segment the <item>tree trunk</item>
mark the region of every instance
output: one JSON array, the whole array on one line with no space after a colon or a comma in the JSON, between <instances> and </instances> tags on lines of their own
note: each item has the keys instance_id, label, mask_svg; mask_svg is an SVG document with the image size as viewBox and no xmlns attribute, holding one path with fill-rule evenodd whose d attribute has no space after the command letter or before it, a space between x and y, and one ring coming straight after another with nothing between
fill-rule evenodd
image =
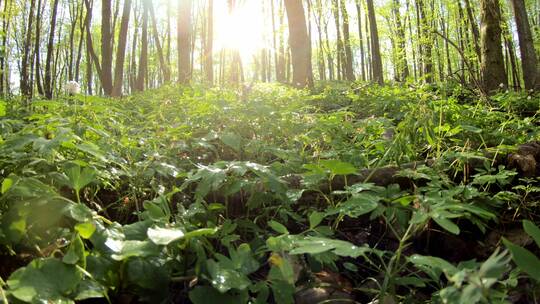
<instances>
[{"instance_id":1,"label":"tree trunk","mask_svg":"<svg viewBox=\"0 0 540 304\"><path fill-rule=\"evenodd\" d=\"M42 4L42 0L38 0L37 8L36 23L36 33L34 50L35 56L35 71L36 79L35 77L38 93L39 95L44 95L44 92L41 80L41 74L40 70L41 70L40 44L41 20L41 16L43 9Z\"/></svg>"},{"instance_id":2,"label":"tree trunk","mask_svg":"<svg viewBox=\"0 0 540 304\"><path fill-rule=\"evenodd\" d=\"M31 98L32 92L32 86L30 82L29 71L30 46L32 39L32 32L34 16L35 4L35 0L31 0L30 5L30 9L28 15L28 22L26 32L26 36L23 49L23 53L21 61L21 72L20 87L23 98L27 100Z\"/></svg>"},{"instance_id":3,"label":"tree trunk","mask_svg":"<svg viewBox=\"0 0 540 304\"><path fill-rule=\"evenodd\" d=\"M209 0L208 5L208 14L206 22L207 22L206 40L205 51L205 68L206 80L208 84L212 86L214 82L213 55L213 44L214 36L213 38L214 26L213 22L214 16L214 7L213 0Z\"/></svg>"},{"instance_id":4,"label":"tree trunk","mask_svg":"<svg viewBox=\"0 0 540 304\"><path fill-rule=\"evenodd\" d=\"M361 0L356 0L355 3L357 11L358 25L359 37L360 59L361 72L362 76L362 81L365 81L366 79L365 58L363 30L362 27L362 17Z\"/></svg>"},{"instance_id":5,"label":"tree trunk","mask_svg":"<svg viewBox=\"0 0 540 304\"><path fill-rule=\"evenodd\" d=\"M313 84L313 80L311 64L310 42L308 36L304 11L301 0L284 0L289 26L289 42L291 50L291 57L293 69L293 85L300 88L311 87Z\"/></svg>"},{"instance_id":6,"label":"tree trunk","mask_svg":"<svg viewBox=\"0 0 540 304\"><path fill-rule=\"evenodd\" d=\"M404 26L402 24L400 10L400 5L399 0L394 0L392 9L396 25L397 37L396 36L397 44L397 50L396 54L397 58L397 63L399 74L398 80L405 81L409 75L409 71L408 66L406 55L406 45L405 41L406 37L405 30Z\"/></svg>"},{"instance_id":7,"label":"tree trunk","mask_svg":"<svg viewBox=\"0 0 540 304\"><path fill-rule=\"evenodd\" d=\"M11 0L5 0L4 3L3 13L2 30L3 33L2 38L2 44L0 54L0 96L5 96L5 90L8 85L6 78L7 57L8 51L7 49L9 32L9 28L11 17L10 15L11 11L10 7L11 7ZM6 86L3 85L6 84Z\"/></svg>"},{"instance_id":8,"label":"tree trunk","mask_svg":"<svg viewBox=\"0 0 540 304\"><path fill-rule=\"evenodd\" d=\"M145 81L148 70L148 12L143 6L143 22L142 26L141 47L141 52L139 60L139 67L137 79L136 84L136 91L144 91L145 87Z\"/></svg>"},{"instance_id":9,"label":"tree trunk","mask_svg":"<svg viewBox=\"0 0 540 304\"><path fill-rule=\"evenodd\" d=\"M354 71L353 66L354 62L351 44L350 35L349 16L347 11L346 4L345 0L340 0L341 13L343 20L343 29L345 56L345 76L348 81L355 81Z\"/></svg>"},{"instance_id":10,"label":"tree trunk","mask_svg":"<svg viewBox=\"0 0 540 304\"><path fill-rule=\"evenodd\" d=\"M114 78L114 82L113 87L112 96L117 97L122 95L122 86L124 77L124 65L126 49L127 41L127 36L130 17L131 7L131 0L125 0L124 2L120 28L119 39L118 46L116 52L116 56Z\"/></svg>"},{"instance_id":11,"label":"tree trunk","mask_svg":"<svg viewBox=\"0 0 540 304\"><path fill-rule=\"evenodd\" d=\"M470 0L465 0L466 9L467 13L468 20L470 24L472 33L473 33L473 40L475 51L479 59L481 56L481 50L479 42L480 40L480 36L478 27L477 22L474 16L471 4L470 5Z\"/></svg>"},{"instance_id":12,"label":"tree trunk","mask_svg":"<svg viewBox=\"0 0 540 304\"><path fill-rule=\"evenodd\" d=\"M498 0L481 0L481 67L482 85L484 92L489 94L501 88L506 88L508 84L504 63L501 41L501 12Z\"/></svg>"},{"instance_id":13,"label":"tree trunk","mask_svg":"<svg viewBox=\"0 0 540 304\"><path fill-rule=\"evenodd\" d=\"M51 9L52 14L51 15L50 30L48 42L47 47L47 51L45 71L44 90L46 99L52 99L54 89L53 85L52 72L52 62L54 51L54 40L55 30L57 15L57 11L59 0L54 0L53 5Z\"/></svg>"},{"instance_id":14,"label":"tree trunk","mask_svg":"<svg viewBox=\"0 0 540 304\"><path fill-rule=\"evenodd\" d=\"M336 32L335 31L336 37L335 36L336 44L336 49L337 59L336 63L337 73L337 80L343 80L344 76L344 64L345 58L342 39L341 36L340 19L339 4L339 0L333 0L331 6L332 4L332 10L334 17L335 26Z\"/></svg>"},{"instance_id":15,"label":"tree trunk","mask_svg":"<svg viewBox=\"0 0 540 304\"><path fill-rule=\"evenodd\" d=\"M101 57L102 55L101 66L102 69L101 74L101 84L106 95L111 96L113 92L112 67L112 55L113 49L112 42L113 30L111 20L111 0L102 0L102 11L101 15L102 19L101 30Z\"/></svg>"},{"instance_id":16,"label":"tree trunk","mask_svg":"<svg viewBox=\"0 0 540 304\"><path fill-rule=\"evenodd\" d=\"M512 0L511 3L513 8L518 34L521 58L524 80L526 90L540 90L540 80L538 68L538 62L534 46L534 42L527 14L524 0Z\"/></svg>"},{"instance_id":17,"label":"tree trunk","mask_svg":"<svg viewBox=\"0 0 540 304\"><path fill-rule=\"evenodd\" d=\"M192 30L191 20L192 0L179 0L178 22L178 26L177 30L178 34L178 76L179 74L178 82L182 84L186 84L190 82L191 78L191 59L190 61L191 49Z\"/></svg>"},{"instance_id":18,"label":"tree trunk","mask_svg":"<svg viewBox=\"0 0 540 304\"><path fill-rule=\"evenodd\" d=\"M371 38L372 66L373 80L380 85L384 84L383 68L382 63L377 25L375 12L373 2L373 0L367 0L367 6L370 29Z\"/></svg>"}]
</instances>

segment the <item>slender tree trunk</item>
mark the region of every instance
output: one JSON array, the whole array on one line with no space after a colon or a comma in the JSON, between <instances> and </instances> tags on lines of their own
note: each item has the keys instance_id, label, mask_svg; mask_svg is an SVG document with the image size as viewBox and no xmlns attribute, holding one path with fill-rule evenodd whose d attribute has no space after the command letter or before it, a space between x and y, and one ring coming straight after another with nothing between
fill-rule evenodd
<instances>
[{"instance_id":1,"label":"slender tree trunk","mask_svg":"<svg viewBox=\"0 0 540 304\"><path fill-rule=\"evenodd\" d=\"M141 52L139 60L139 66L137 79L136 84L136 91L144 91L146 82L145 80L148 72L148 12L143 6L143 19L141 41Z\"/></svg>"},{"instance_id":2,"label":"slender tree trunk","mask_svg":"<svg viewBox=\"0 0 540 304\"><path fill-rule=\"evenodd\" d=\"M313 85L313 79L311 65L311 61L310 44L306 24L306 20L301 0L285 0L285 6L287 14L289 26L289 42L291 50L291 57L293 69L293 84L297 87L301 88L310 87Z\"/></svg>"},{"instance_id":3,"label":"slender tree trunk","mask_svg":"<svg viewBox=\"0 0 540 304\"><path fill-rule=\"evenodd\" d=\"M336 60L337 68L337 76L338 80L343 80L345 75L344 71L345 61L345 56L344 52L343 43L341 36L340 18L339 1L337 0L332 0L332 12L333 12L336 31L336 44L337 62Z\"/></svg>"},{"instance_id":4,"label":"slender tree trunk","mask_svg":"<svg viewBox=\"0 0 540 304\"><path fill-rule=\"evenodd\" d=\"M52 61L54 53L54 39L56 23L57 15L57 11L59 0L54 0L53 5L51 9L52 14L51 15L50 30L47 48L46 64L45 69L45 76L44 87L45 97L48 99L52 99L54 89L53 85L52 72Z\"/></svg>"},{"instance_id":5,"label":"slender tree trunk","mask_svg":"<svg viewBox=\"0 0 540 304\"><path fill-rule=\"evenodd\" d=\"M481 43L481 53L482 57L481 68L482 84L484 92L489 93L496 91L501 87L506 88L508 84L507 74L505 70L504 61L502 50L501 37L501 12L498 0L481 0Z\"/></svg>"},{"instance_id":6,"label":"slender tree trunk","mask_svg":"<svg viewBox=\"0 0 540 304\"><path fill-rule=\"evenodd\" d=\"M37 89L39 95L44 95L44 92L41 79L41 72L40 43L41 37L40 39L41 27L41 17L43 9L42 4L42 0L38 0L37 8L36 23L36 32L34 52L35 54L35 77Z\"/></svg>"},{"instance_id":7,"label":"slender tree trunk","mask_svg":"<svg viewBox=\"0 0 540 304\"><path fill-rule=\"evenodd\" d=\"M346 4L345 0L340 0L341 13L343 20L343 34L344 38L345 58L345 76L348 81L355 81L354 69L353 68L354 62L351 44L350 35L349 16L347 11Z\"/></svg>"},{"instance_id":8,"label":"slender tree trunk","mask_svg":"<svg viewBox=\"0 0 540 304\"><path fill-rule=\"evenodd\" d=\"M406 45L405 41L406 37L405 30L404 26L402 24L400 10L400 5L399 0L394 0L392 9L396 25L396 30L397 34L396 38L397 42L397 51L396 55L397 63L399 74L399 80L405 81L409 75L409 70L406 55Z\"/></svg>"},{"instance_id":9,"label":"slender tree trunk","mask_svg":"<svg viewBox=\"0 0 540 304\"><path fill-rule=\"evenodd\" d=\"M511 0L512 5L514 12L515 20L518 34L521 58L525 87L528 90L540 90L540 81L537 56L534 46L534 42L531 29L529 22L524 0Z\"/></svg>"},{"instance_id":10,"label":"slender tree trunk","mask_svg":"<svg viewBox=\"0 0 540 304\"><path fill-rule=\"evenodd\" d=\"M417 0L418 7L420 15L420 23L419 25L421 29L421 41L420 43L422 51L423 72L425 79L427 83L433 83L433 64L432 47L433 41L430 27L428 17L426 14L426 9L425 5L424 0Z\"/></svg>"},{"instance_id":11,"label":"slender tree trunk","mask_svg":"<svg viewBox=\"0 0 540 304\"><path fill-rule=\"evenodd\" d=\"M35 6L35 0L31 0L29 12L28 16L28 20L26 32L26 36L23 49L23 53L21 63L21 76L20 83L21 93L23 97L27 100L31 99L32 90L32 86L30 82L29 71L29 66L31 69L31 65L29 65L30 53L30 46L32 39L32 34Z\"/></svg>"},{"instance_id":12,"label":"slender tree trunk","mask_svg":"<svg viewBox=\"0 0 540 304\"><path fill-rule=\"evenodd\" d=\"M466 9L469 23L470 23L472 34L473 32L473 38L474 47L475 51L478 56L478 58L481 58L480 37L479 31L478 27L477 22L474 16L472 7L470 1L471 0L465 0Z\"/></svg>"},{"instance_id":13,"label":"slender tree trunk","mask_svg":"<svg viewBox=\"0 0 540 304\"><path fill-rule=\"evenodd\" d=\"M111 96L113 92L112 67L113 45L113 30L111 18L112 12L111 4L111 0L102 0L102 10L101 15L102 19L101 30L101 74L101 85L105 94Z\"/></svg>"},{"instance_id":14,"label":"slender tree trunk","mask_svg":"<svg viewBox=\"0 0 540 304\"><path fill-rule=\"evenodd\" d=\"M214 0L209 0L208 5L208 15L206 20L207 24L206 38L205 53L205 68L206 80L209 85L213 85L214 81L213 53L214 27L213 21L214 17Z\"/></svg>"},{"instance_id":15,"label":"slender tree trunk","mask_svg":"<svg viewBox=\"0 0 540 304\"><path fill-rule=\"evenodd\" d=\"M367 5L369 21L370 25L371 43L372 56L372 60L373 80L380 85L384 84L383 68L382 63L377 25L375 12L373 2L373 0L367 0Z\"/></svg>"},{"instance_id":16,"label":"slender tree trunk","mask_svg":"<svg viewBox=\"0 0 540 304\"><path fill-rule=\"evenodd\" d=\"M356 0L355 3L357 11L358 26L359 38L360 60L361 76L362 81L366 81L365 57L364 45L364 41L362 25L362 12L361 5L362 1L360 0Z\"/></svg>"},{"instance_id":17,"label":"slender tree trunk","mask_svg":"<svg viewBox=\"0 0 540 304\"><path fill-rule=\"evenodd\" d=\"M11 0L5 0L4 3L3 13L2 28L3 35L2 36L2 45L0 51L0 96L6 96L6 89L9 85L6 75L7 66L6 61L7 63L8 48L7 50L8 42L9 32L11 16Z\"/></svg>"},{"instance_id":18,"label":"slender tree trunk","mask_svg":"<svg viewBox=\"0 0 540 304\"><path fill-rule=\"evenodd\" d=\"M191 78L191 57L190 59L191 51L192 27L191 20L192 0L179 0L178 25L177 32L178 30L178 69L179 77L178 79L179 83L186 84L190 82Z\"/></svg>"},{"instance_id":19,"label":"slender tree trunk","mask_svg":"<svg viewBox=\"0 0 540 304\"><path fill-rule=\"evenodd\" d=\"M82 54L83 54L82 50L85 33L84 28L85 28L84 17L83 18L84 12L84 7L81 3L80 8L79 23L80 35L78 45L77 56L75 66L75 81L79 82L80 80L80 65L82 58Z\"/></svg>"},{"instance_id":20,"label":"slender tree trunk","mask_svg":"<svg viewBox=\"0 0 540 304\"><path fill-rule=\"evenodd\" d=\"M124 77L124 65L127 41L127 36L129 25L130 16L131 8L131 0L125 0L123 5L121 21L119 37L118 46L116 51L116 55L114 77L114 81L113 85L112 96L117 97L122 96L122 86Z\"/></svg>"}]
</instances>

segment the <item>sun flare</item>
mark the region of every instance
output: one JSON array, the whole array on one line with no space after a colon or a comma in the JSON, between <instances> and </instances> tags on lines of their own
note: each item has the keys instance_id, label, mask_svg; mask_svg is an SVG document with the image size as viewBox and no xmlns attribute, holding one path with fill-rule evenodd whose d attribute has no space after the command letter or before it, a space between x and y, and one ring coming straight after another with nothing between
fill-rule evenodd
<instances>
[{"instance_id":1,"label":"sun flare","mask_svg":"<svg viewBox=\"0 0 540 304\"><path fill-rule=\"evenodd\" d=\"M215 13L215 41L217 50L228 49L240 51L242 59L248 61L260 50L268 46L268 40L265 36L265 27L267 26L264 22L264 18L260 4L257 4L257 1L247 1L239 3L232 13L228 12L226 1L216 2Z\"/></svg>"}]
</instances>

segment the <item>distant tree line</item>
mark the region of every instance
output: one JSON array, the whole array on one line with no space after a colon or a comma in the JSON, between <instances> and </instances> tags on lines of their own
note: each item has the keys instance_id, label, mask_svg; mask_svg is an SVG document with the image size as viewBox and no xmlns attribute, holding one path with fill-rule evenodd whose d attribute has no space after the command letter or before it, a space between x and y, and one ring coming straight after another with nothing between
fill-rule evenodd
<instances>
[{"instance_id":1,"label":"distant tree line","mask_svg":"<svg viewBox=\"0 0 540 304\"><path fill-rule=\"evenodd\" d=\"M267 27L263 34L269 45L257 51L248 67L237 49L215 49L215 0L170 0L164 4L149 0L0 0L0 96L19 94L28 99L37 95L50 99L60 92L69 80L81 83L86 93L116 96L157 87L169 83L187 84L197 82L213 85L239 84L247 81L280 82L300 87L312 86L315 81L363 81L382 84L390 82L457 83L476 87L487 95L499 89L540 90L539 66L538 62L540 34L540 0L387 0L375 2L371 0L259 0ZM232 13L247 0L227 0L228 14ZM156 14L157 4L164 13Z\"/></svg>"}]
</instances>

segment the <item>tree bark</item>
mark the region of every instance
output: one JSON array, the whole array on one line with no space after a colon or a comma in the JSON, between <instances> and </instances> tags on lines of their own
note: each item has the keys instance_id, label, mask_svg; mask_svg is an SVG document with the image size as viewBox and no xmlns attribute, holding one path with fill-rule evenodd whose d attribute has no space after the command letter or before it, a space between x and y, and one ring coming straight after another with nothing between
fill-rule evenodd
<instances>
[{"instance_id":1,"label":"tree bark","mask_svg":"<svg viewBox=\"0 0 540 304\"><path fill-rule=\"evenodd\" d=\"M113 30L111 20L111 0L102 0L102 10L101 15L102 19L101 30L101 54L102 58L101 63L101 84L106 95L111 96L113 92L112 67L112 57L113 49L112 42Z\"/></svg>"},{"instance_id":2,"label":"tree bark","mask_svg":"<svg viewBox=\"0 0 540 304\"><path fill-rule=\"evenodd\" d=\"M396 39L397 47L398 48L396 53L397 59L397 63L399 74L398 80L405 81L409 75L409 71L408 66L406 55L406 45L405 40L406 38L405 29L401 21L400 6L399 0L394 0L392 9L396 25L396 29L397 35Z\"/></svg>"},{"instance_id":3,"label":"tree bark","mask_svg":"<svg viewBox=\"0 0 540 304\"><path fill-rule=\"evenodd\" d=\"M293 69L293 85L300 88L312 87L313 81L311 62L310 42L308 35L304 10L301 0L284 0L289 26L289 42L291 50L291 57Z\"/></svg>"},{"instance_id":4,"label":"tree bark","mask_svg":"<svg viewBox=\"0 0 540 304\"><path fill-rule=\"evenodd\" d=\"M505 70L504 61L502 50L501 37L501 12L498 0L480 0L481 8L481 66L482 86L485 93L491 93L496 91L501 88L506 88L508 85L507 75Z\"/></svg>"},{"instance_id":5,"label":"tree bark","mask_svg":"<svg viewBox=\"0 0 540 304\"><path fill-rule=\"evenodd\" d=\"M120 28L119 39L118 46L116 52L114 79L112 94L112 96L117 97L122 96L122 86L124 77L124 65L126 49L127 41L127 36L130 17L131 7L131 0L125 0L124 2Z\"/></svg>"},{"instance_id":6,"label":"tree bark","mask_svg":"<svg viewBox=\"0 0 540 304\"><path fill-rule=\"evenodd\" d=\"M139 60L139 67L138 74L136 82L136 91L144 91L145 87L145 81L148 69L148 11L143 8L143 19L141 41L141 52Z\"/></svg>"},{"instance_id":7,"label":"tree bark","mask_svg":"<svg viewBox=\"0 0 540 304\"><path fill-rule=\"evenodd\" d=\"M515 20L518 34L521 58L525 88L528 90L540 90L540 80L538 68L538 60L534 46L534 42L524 0L512 0L511 2L514 12Z\"/></svg>"},{"instance_id":8,"label":"tree bark","mask_svg":"<svg viewBox=\"0 0 540 304\"><path fill-rule=\"evenodd\" d=\"M340 0L341 13L343 20L343 37L345 53L345 76L348 81L355 81L354 69L353 68L354 62L351 44L350 36L350 32L349 17L346 6L346 0Z\"/></svg>"},{"instance_id":9,"label":"tree bark","mask_svg":"<svg viewBox=\"0 0 540 304\"><path fill-rule=\"evenodd\" d=\"M190 82L191 78L191 51L192 27L191 22L192 0L179 0L178 22L178 26L177 30L178 34L177 40L178 48L178 82L182 84L186 84Z\"/></svg>"},{"instance_id":10,"label":"tree bark","mask_svg":"<svg viewBox=\"0 0 540 304\"><path fill-rule=\"evenodd\" d=\"M207 22L206 40L205 51L205 68L206 80L209 85L212 86L214 82L213 54L214 26L213 22L214 16L214 7L213 0L209 0L208 5L208 14L206 22Z\"/></svg>"},{"instance_id":11,"label":"tree bark","mask_svg":"<svg viewBox=\"0 0 540 304\"><path fill-rule=\"evenodd\" d=\"M44 92L41 80L41 65L40 46L40 42L41 38L40 34L41 30L41 16L43 9L41 0L38 0L37 8L36 23L36 33L34 50L35 56L35 79L37 87L38 93L39 94L44 96Z\"/></svg>"},{"instance_id":12,"label":"tree bark","mask_svg":"<svg viewBox=\"0 0 540 304\"><path fill-rule=\"evenodd\" d=\"M35 4L35 0L31 0L30 5L28 16L28 22L26 32L26 36L23 49L23 53L21 61L21 70L20 87L23 98L27 100L31 98L32 92L32 86L30 82L29 71L30 46L32 39L32 32L34 16Z\"/></svg>"},{"instance_id":13,"label":"tree bark","mask_svg":"<svg viewBox=\"0 0 540 304\"><path fill-rule=\"evenodd\" d=\"M54 0L53 5L51 9L52 14L51 15L50 30L48 42L47 47L46 64L45 69L45 74L44 87L45 97L48 99L52 99L54 89L53 85L52 72L52 68L51 68L54 51L54 39L56 23L58 6L59 0Z\"/></svg>"},{"instance_id":14,"label":"tree bark","mask_svg":"<svg viewBox=\"0 0 540 304\"><path fill-rule=\"evenodd\" d=\"M367 0L367 5L369 22L370 26L371 42L372 62L372 66L373 80L380 85L384 84L383 68L382 63L377 25L375 12L374 7L373 0Z\"/></svg>"}]
</instances>

